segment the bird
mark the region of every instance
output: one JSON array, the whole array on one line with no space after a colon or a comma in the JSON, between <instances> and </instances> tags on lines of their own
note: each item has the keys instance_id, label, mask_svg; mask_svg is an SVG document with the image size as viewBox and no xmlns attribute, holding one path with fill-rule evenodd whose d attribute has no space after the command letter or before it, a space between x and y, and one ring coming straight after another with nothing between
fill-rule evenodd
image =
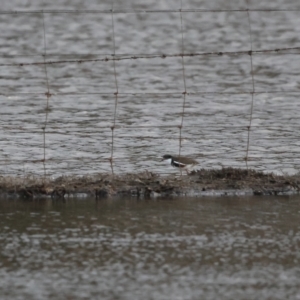
<instances>
[{"instance_id":1,"label":"bird","mask_svg":"<svg viewBox=\"0 0 300 300\"><path fill-rule=\"evenodd\" d=\"M186 170L188 174L188 168L191 167L192 167L198 164L198 161L195 160L187 157L181 156L174 156L167 154L163 155L163 156L161 161L165 161L172 165L174 167L187 169Z\"/></svg>"}]
</instances>

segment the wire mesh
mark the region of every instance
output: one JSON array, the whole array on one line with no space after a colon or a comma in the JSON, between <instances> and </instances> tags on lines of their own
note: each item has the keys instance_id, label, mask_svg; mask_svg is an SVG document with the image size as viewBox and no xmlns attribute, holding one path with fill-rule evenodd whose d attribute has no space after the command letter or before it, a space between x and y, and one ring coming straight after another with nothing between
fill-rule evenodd
<instances>
[{"instance_id":1,"label":"wire mesh","mask_svg":"<svg viewBox=\"0 0 300 300\"><path fill-rule=\"evenodd\" d=\"M1 16L24 16L29 19L39 15L42 21L42 35L43 45L34 53L30 51L23 53L16 51L0 52L0 67L17 78L24 78L20 84L11 81L0 90L0 99L2 106L0 129L2 154L0 160L4 174L19 174L23 172L38 174L40 165L44 176L72 173L106 172L108 165L112 174L143 169L162 170L155 166L158 156L168 151L176 151L177 145L179 157L184 152L204 161L203 166L210 167L231 165L240 167L244 164L262 170L275 170L269 166L276 165L275 169L297 169L299 162L295 156L298 145L296 133L300 125L295 119L298 105L295 99L300 91L297 82L297 64L287 73L284 64L299 58L300 48L295 41L274 47L258 47L253 38L261 28L251 18L252 13L296 14L298 9L184 9L181 2L179 9L149 9L143 10L123 9L95 10L58 10L0 11ZM215 47L204 45L202 50L196 46L200 41L185 43L200 28L192 27L188 16L211 14L231 16L237 13L247 17L242 26L247 34L248 46L227 50L227 43L238 43L236 36ZM98 49L104 48L102 53L77 50L65 52L74 41L71 36L65 42L65 47L54 52L55 35L53 18L62 16L66 19L74 16L88 19L90 15L94 18L90 24L95 25L98 20L110 20L110 33L103 31ZM178 16L176 21L162 24L169 30L177 31L179 38L177 52L167 47L172 41L166 41L166 47L159 51L149 51L145 48L120 47L123 31L130 30L127 38L138 42L139 31L124 17L135 16L139 22L156 26L153 21L167 14ZM276 74L268 74L275 60L278 64ZM40 146L40 124L42 124L43 142ZM286 78L292 76L295 84L290 84ZM83 40L90 44L89 36L83 35ZM211 41L208 35L204 35L207 45ZM271 81L276 77L283 86ZM154 44L154 39L142 37ZM155 15L155 19L143 20ZM46 97L46 105L40 101ZM149 30L144 26L145 36ZM41 66L45 74L40 74ZM286 141L289 147L282 145ZM47 42L49 35L52 42Z\"/></svg>"}]
</instances>

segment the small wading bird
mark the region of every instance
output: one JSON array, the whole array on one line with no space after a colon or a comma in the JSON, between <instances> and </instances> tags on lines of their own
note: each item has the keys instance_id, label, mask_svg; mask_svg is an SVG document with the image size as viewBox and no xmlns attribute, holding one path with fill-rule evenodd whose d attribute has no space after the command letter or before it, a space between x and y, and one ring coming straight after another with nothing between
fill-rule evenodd
<instances>
[{"instance_id":1,"label":"small wading bird","mask_svg":"<svg viewBox=\"0 0 300 300\"><path fill-rule=\"evenodd\" d=\"M165 161L174 167L185 169L188 174L188 169L193 167L198 164L198 161L195 160L187 157L182 156L178 157L179 156L174 156L168 154L164 155L161 161Z\"/></svg>"}]
</instances>

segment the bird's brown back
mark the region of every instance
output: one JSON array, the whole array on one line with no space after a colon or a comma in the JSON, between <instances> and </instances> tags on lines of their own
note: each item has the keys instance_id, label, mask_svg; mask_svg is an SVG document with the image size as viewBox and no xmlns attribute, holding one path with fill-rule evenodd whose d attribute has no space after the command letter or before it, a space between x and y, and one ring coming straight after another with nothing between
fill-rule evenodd
<instances>
[{"instance_id":1,"label":"bird's brown back","mask_svg":"<svg viewBox=\"0 0 300 300\"><path fill-rule=\"evenodd\" d=\"M180 156L173 156L174 161L179 162L185 164L198 164L198 161L195 160L187 157L182 156L178 157Z\"/></svg>"}]
</instances>

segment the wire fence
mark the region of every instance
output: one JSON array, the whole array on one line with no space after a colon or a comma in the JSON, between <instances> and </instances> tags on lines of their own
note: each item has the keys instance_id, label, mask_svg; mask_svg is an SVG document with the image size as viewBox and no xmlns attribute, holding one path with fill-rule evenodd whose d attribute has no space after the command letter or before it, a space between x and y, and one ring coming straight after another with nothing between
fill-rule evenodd
<instances>
[{"instance_id":1,"label":"wire fence","mask_svg":"<svg viewBox=\"0 0 300 300\"><path fill-rule=\"evenodd\" d=\"M265 170L295 172L299 164L298 155L298 96L300 92L298 70L300 46L297 34L299 10L285 9L184 9L181 2L181 8L164 10L138 10L122 9L98 10L60 10L0 11L0 17L15 18L41 24L41 37L31 38L32 28L27 28L30 36L22 36L18 31L18 20L12 30L14 36L3 37L7 41L13 38L23 51L15 51L13 43L0 53L0 66L2 82L0 93L2 107L0 129L1 147L0 162L3 175L37 174L46 176L70 173L80 175L111 170L112 174L131 171L150 170L165 172L158 163L157 158L168 152L181 155L190 154L204 167L233 166ZM62 26L57 30L56 16L63 16L62 25L69 23L74 34L82 21L90 29L104 23L105 32L100 34L102 40L90 51L86 51L85 41L89 46L91 37L86 33L79 33L80 44L75 45L78 38L69 34L67 29ZM138 46L144 43L164 44L163 40L155 40L158 26L162 26L168 45L177 40L177 52L165 46L164 51L157 51L160 46L152 47L148 54ZM125 19L130 15L139 16L138 22L144 22L143 18L152 15L156 17L145 21L142 33ZM259 39L259 35L269 21L273 36L267 43ZM228 27L214 28L221 22L208 18L206 14L225 17ZM35 53L30 50L37 40L42 40L42 46ZM63 31L65 37L61 42L62 46L56 41L57 33ZM119 48L128 38L133 46ZM199 51L198 44L204 44L209 51ZM240 23L243 33L233 31ZM294 35L288 31L289 25L294 26ZM48 36L57 49L49 45ZM278 15L278 25L274 20L274 14ZM256 17L263 13L263 22ZM236 13L243 18L235 21ZM73 50L69 53L65 52L69 47ZM277 41L281 46L274 47Z\"/></svg>"}]
</instances>

